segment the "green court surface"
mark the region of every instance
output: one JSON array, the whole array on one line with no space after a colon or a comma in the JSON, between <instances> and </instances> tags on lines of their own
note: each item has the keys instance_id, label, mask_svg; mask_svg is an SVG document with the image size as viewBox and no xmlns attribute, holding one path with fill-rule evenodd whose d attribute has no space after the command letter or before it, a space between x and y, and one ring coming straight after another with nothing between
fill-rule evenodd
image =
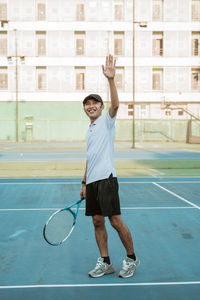
<instances>
[{"instance_id":1,"label":"green court surface","mask_svg":"<svg viewBox=\"0 0 200 300\"><path fill-rule=\"evenodd\" d=\"M115 163L118 176L122 177L127 176L136 177L134 176L146 177L150 176L154 177L173 176L200 176L200 160L139 160L135 161L133 160L129 161L123 160L125 161L116 161ZM29 162L22 161L6 162L2 161L0 164L0 178L33 177L81 177L84 172L85 166L85 162L81 161L51 161L45 162L41 161Z\"/></svg>"},{"instance_id":2,"label":"green court surface","mask_svg":"<svg viewBox=\"0 0 200 300\"><path fill-rule=\"evenodd\" d=\"M79 212L77 224L72 235L63 245L56 247L49 246L43 239L42 228L48 217L56 210L78 200L81 186L80 182L81 178L64 178L0 179L0 211L1 233L0 245L1 249L0 258L0 299L11 300L27 299L32 300L76 299L91 300L109 299L166 300L198 300L200 293L200 196L200 177L150 177L119 177L120 195L123 221L127 224L133 235L136 253L141 262L134 276L128 279L121 279L117 276L125 256L125 252L117 234L106 219L108 231L110 256L116 271L116 273L99 278L89 278L87 274L94 266L99 255L95 240L91 218L84 215L84 202Z\"/></svg>"},{"instance_id":3,"label":"green court surface","mask_svg":"<svg viewBox=\"0 0 200 300\"><path fill-rule=\"evenodd\" d=\"M10 178L57 177L82 177L84 172L86 157L85 143L13 143L0 143L0 178ZM136 143L136 149L131 149L131 143L115 142L115 153L114 158L118 176L123 177L127 176L136 177L144 177L193 176L200 176L200 145L173 143L146 143L148 144Z\"/></svg>"}]
</instances>

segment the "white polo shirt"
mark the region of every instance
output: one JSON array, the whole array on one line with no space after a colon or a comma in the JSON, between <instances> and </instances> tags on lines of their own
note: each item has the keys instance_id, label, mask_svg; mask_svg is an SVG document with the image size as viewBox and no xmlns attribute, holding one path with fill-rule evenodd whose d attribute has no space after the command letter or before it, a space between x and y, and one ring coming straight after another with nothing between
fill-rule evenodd
<instances>
[{"instance_id":1,"label":"white polo shirt","mask_svg":"<svg viewBox=\"0 0 200 300\"><path fill-rule=\"evenodd\" d=\"M89 128L86 135L87 147L87 159L88 163L87 166L86 183L88 184L100 180L108 178L112 172L114 177L116 177L116 172L114 164L114 160L113 156L114 152L114 135L116 115L113 119L110 116L108 111L105 115L99 117L94 123L90 124Z\"/></svg>"}]
</instances>

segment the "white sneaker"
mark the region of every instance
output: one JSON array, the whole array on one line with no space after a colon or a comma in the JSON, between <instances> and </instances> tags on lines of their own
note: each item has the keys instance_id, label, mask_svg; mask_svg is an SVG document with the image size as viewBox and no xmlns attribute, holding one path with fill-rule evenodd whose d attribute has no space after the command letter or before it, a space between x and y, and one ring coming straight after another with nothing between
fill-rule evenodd
<instances>
[{"instance_id":1,"label":"white sneaker","mask_svg":"<svg viewBox=\"0 0 200 300\"><path fill-rule=\"evenodd\" d=\"M109 264L105 263L103 258L101 257L99 257L97 261L96 267L92 270L90 271L88 275L91 277L100 277L104 275L110 274L115 272L113 267L112 264Z\"/></svg>"},{"instance_id":2,"label":"white sneaker","mask_svg":"<svg viewBox=\"0 0 200 300\"><path fill-rule=\"evenodd\" d=\"M137 267L139 266L140 262L138 258L135 259L137 260L134 260L130 258L126 257L124 261L123 259L123 263L122 268L118 275L120 277L125 278L132 277L134 274Z\"/></svg>"}]
</instances>

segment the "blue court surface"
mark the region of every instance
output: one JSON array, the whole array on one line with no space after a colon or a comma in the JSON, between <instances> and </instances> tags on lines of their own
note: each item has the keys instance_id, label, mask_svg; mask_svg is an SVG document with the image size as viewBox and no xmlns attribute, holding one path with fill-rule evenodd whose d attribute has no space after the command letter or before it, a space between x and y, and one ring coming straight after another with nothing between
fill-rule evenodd
<instances>
[{"instance_id":1,"label":"blue court surface","mask_svg":"<svg viewBox=\"0 0 200 300\"><path fill-rule=\"evenodd\" d=\"M9 162L13 161L17 162L44 161L86 161L86 150L77 150L73 149L74 150L14 150L10 151L6 150L0 150L0 162ZM158 150L128 149L124 150L120 149L121 150L115 150L114 159L119 161L122 160L150 160L154 159L165 160L200 160L200 151L193 151L185 149L173 150Z\"/></svg>"},{"instance_id":2,"label":"blue court surface","mask_svg":"<svg viewBox=\"0 0 200 300\"><path fill-rule=\"evenodd\" d=\"M112 300L127 299L170 300L200 299L200 177L184 177L178 178L119 178L122 218L132 232L136 253L141 262L134 276L128 279L122 279L117 276L126 253L117 234L107 221L110 256L116 272L96 279L87 277L88 272L95 266L99 253L96 245L91 218L84 215L84 201L80 209L76 226L71 236L63 245L56 247L48 245L43 239L42 231L45 222L55 210L78 200L81 186L80 178L62 179L0 179L0 221L1 227L0 250L0 299L5 300L27 299L31 300L72 299L94 300L107 299Z\"/></svg>"}]
</instances>

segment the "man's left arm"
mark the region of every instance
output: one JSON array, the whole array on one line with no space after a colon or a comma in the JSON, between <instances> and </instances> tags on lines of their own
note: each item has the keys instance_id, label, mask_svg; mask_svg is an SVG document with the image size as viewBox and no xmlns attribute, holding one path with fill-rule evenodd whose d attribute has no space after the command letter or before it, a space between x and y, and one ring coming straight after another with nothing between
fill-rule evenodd
<instances>
[{"instance_id":1,"label":"man's left arm","mask_svg":"<svg viewBox=\"0 0 200 300\"><path fill-rule=\"evenodd\" d=\"M114 56L110 55L106 57L106 63L104 67L102 64L102 67L103 73L108 80L110 91L111 100L111 104L109 108L109 113L111 118L113 118L117 113L119 106L119 102L117 90L114 79L115 75L116 67L115 69L116 60L113 61L113 57Z\"/></svg>"}]
</instances>

